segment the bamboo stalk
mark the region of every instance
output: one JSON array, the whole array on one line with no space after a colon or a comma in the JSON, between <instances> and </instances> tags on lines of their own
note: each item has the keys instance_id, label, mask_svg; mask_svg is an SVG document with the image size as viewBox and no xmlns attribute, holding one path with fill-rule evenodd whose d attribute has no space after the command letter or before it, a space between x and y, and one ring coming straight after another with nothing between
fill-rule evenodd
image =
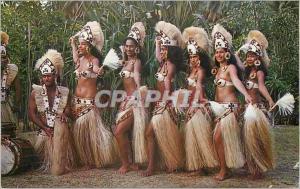
<instances>
[{"instance_id":1,"label":"bamboo stalk","mask_svg":"<svg viewBox=\"0 0 300 189\"><path fill-rule=\"evenodd\" d=\"M27 27L28 33L27 32L28 43L27 47L28 49L27 66L27 84L28 82L27 89L27 97L29 97L31 92L31 84L32 86L31 79L32 79L31 74L32 69L31 60L31 26L29 21ZM25 117L24 121L25 121L23 129L23 131L28 131L29 129L29 120L27 108L25 108ZM25 102L25 107L28 107L28 98Z\"/></svg>"}]
</instances>

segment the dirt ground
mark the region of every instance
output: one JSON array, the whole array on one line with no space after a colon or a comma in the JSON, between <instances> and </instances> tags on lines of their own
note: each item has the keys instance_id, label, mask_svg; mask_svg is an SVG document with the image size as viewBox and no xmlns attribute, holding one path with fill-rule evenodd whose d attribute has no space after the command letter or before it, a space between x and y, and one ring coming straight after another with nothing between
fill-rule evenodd
<instances>
[{"instance_id":1,"label":"dirt ground","mask_svg":"<svg viewBox=\"0 0 300 189\"><path fill-rule=\"evenodd\" d=\"M299 169L293 169L294 165L299 161L299 127L293 126L279 126L273 129L275 138L276 165L275 169L266 173L263 179L253 181L249 179L246 171L242 169L237 170L233 170L233 176L225 181L219 182L214 180L212 176L214 175L215 171L211 171L207 176L189 176L188 173L182 172L167 174L163 172L155 172L155 176L145 177L139 176L138 172L130 172L125 175L119 175L115 173L117 167L104 169L79 170L60 176L54 176L47 174L42 174L36 171L29 171L15 175L6 177L1 177L1 186L5 188L37 188L54 188L71 187L75 188L112 187L128 187L133 188L137 187L141 188L160 187L176 188L179 187L216 188L220 187L229 188L236 188L240 187L245 188L251 187L256 188L290 188L299 187Z\"/></svg>"}]
</instances>

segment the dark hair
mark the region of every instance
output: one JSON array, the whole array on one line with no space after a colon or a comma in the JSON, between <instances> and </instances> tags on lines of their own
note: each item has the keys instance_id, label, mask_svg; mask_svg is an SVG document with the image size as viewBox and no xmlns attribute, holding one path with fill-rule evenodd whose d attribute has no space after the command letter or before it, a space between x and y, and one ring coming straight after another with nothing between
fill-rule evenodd
<instances>
[{"instance_id":1,"label":"dark hair","mask_svg":"<svg viewBox=\"0 0 300 189\"><path fill-rule=\"evenodd\" d=\"M267 74L267 69L265 65L262 61L263 60L259 60L261 61L261 64L258 66L256 66L257 70L263 71L263 72L265 76L266 77L268 73ZM245 69L245 79L248 79L249 75L250 75L252 66L247 66Z\"/></svg>"},{"instance_id":2,"label":"dark hair","mask_svg":"<svg viewBox=\"0 0 300 189\"><path fill-rule=\"evenodd\" d=\"M97 58L99 62L99 67L100 67L102 66L103 58L103 57L99 50L95 47L90 44L89 43L90 51L91 55ZM100 84L101 85L103 85L103 79L99 77L98 76L96 80L96 84L97 82L96 87Z\"/></svg>"},{"instance_id":3,"label":"dark hair","mask_svg":"<svg viewBox=\"0 0 300 189\"><path fill-rule=\"evenodd\" d=\"M176 72L181 71L179 70L184 70L186 69L184 64L183 63L183 51L180 47L174 46L167 46L167 58L170 62L176 66Z\"/></svg>"},{"instance_id":4,"label":"dark hair","mask_svg":"<svg viewBox=\"0 0 300 189\"><path fill-rule=\"evenodd\" d=\"M136 46L137 47L141 50L140 51L138 54L137 52L137 58L141 60L142 63L142 58L141 53L142 48L141 47L135 39L131 37L126 37L122 44L123 44L124 47L125 45L127 40L132 40ZM124 60L128 60L128 58L125 52L124 54Z\"/></svg>"},{"instance_id":5,"label":"dark hair","mask_svg":"<svg viewBox=\"0 0 300 189\"><path fill-rule=\"evenodd\" d=\"M103 57L102 55L97 48L89 44L90 51L91 55L97 58L99 62L100 67L102 65Z\"/></svg>"},{"instance_id":6,"label":"dark hair","mask_svg":"<svg viewBox=\"0 0 300 189\"><path fill-rule=\"evenodd\" d=\"M230 57L228 61L227 59L227 61L229 65L231 64L235 66L237 70L237 74L239 79L242 80L242 71L238 65L237 66L237 61L234 54L228 49L223 48L225 49L225 51L230 53ZM215 65L218 67L220 67L220 63L214 58Z\"/></svg>"},{"instance_id":7,"label":"dark hair","mask_svg":"<svg viewBox=\"0 0 300 189\"><path fill-rule=\"evenodd\" d=\"M209 77L210 75L211 77L211 60L207 53L202 50L199 52L197 52L197 54L199 57L201 63L200 63L201 65L200 66L204 69L205 73L205 75ZM190 61L189 58L189 56L187 61L189 65Z\"/></svg>"}]
</instances>

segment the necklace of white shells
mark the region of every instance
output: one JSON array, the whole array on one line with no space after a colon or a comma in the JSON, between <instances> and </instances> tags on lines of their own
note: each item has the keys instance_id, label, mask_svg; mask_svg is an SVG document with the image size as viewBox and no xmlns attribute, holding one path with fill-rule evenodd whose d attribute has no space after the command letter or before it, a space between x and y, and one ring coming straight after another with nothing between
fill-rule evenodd
<instances>
[{"instance_id":1,"label":"necklace of white shells","mask_svg":"<svg viewBox=\"0 0 300 189\"><path fill-rule=\"evenodd\" d=\"M42 91L43 99L43 103L45 108L45 112L47 123L47 127L53 128L54 126L55 118L57 114L57 112L59 105L61 97L61 95L58 89L56 89L56 93L52 109L50 110L49 102L47 92L46 87L47 86L43 85L43 93Z\"/></svg>"},{"instance_id":2,"label":"necklace of white shells","mask_svg":"<svg viewBox=\"0 0 300 189\"><path fill-rule=\"evenodd\" d=\"M5 101L6 99L7 91L6 87L8 72L8 68L6 68L3 74L3 77L1 83L1 102Z\"/></svg>"}]
</instances>

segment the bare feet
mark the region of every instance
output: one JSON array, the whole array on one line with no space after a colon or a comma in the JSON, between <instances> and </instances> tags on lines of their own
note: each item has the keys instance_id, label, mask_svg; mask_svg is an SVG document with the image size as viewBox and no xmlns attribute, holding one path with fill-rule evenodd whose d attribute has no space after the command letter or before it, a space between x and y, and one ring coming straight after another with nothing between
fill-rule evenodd
<instances>
[{"instance_id":1,"label":"bare feet","mask_svg":"<svg viewBox=\"0 0 300 189\"><path fill-rule=\"evenodd\" d=\"M218 174L214 176L214 180L215 179L219 181L222 181L229 178L231 176L228 174L225 173L227 172L219 172Z\"/></svg>"},{"instance_id":2,"label":"bare feet","mask_svg":"<svg viewBox=\"0 0 300 189\"><path fill-rule=\"evenodd\" d=\"M248 170L248 164L246 162L242 168L246 170Z\"/></svg>"},{"instance_id":3,"label":"bare feet","mask_svg":"<svg viewBox=\"0 0 300 189\"><path fill-rule=\"evenodd\" d=\"M250 175L250 179L254 180L261 179L264 177L262 173L260 172L258 172Z\"/></svg>"},{"instance_id":4,"label":"bare feet","mask_svg":"<svg viewBox=\"0 0 300 189\"><path fill-rule=\"evenodd\" d=\"M139 170L139 166L137 164L133 163L131 164L130 165L130 170L134 171L138 171Z\"/></svg>"},{"instance_id":5,"label":"bare feet","mask_svg":"<svg viewBox=\"0 0 300 189\"><path fill-rule=\"evenodd\" d=\"M129 165L123 165L118 169L117 173L120 174L124 174L128 172L129 170Z\"/></svg>"},{"instance_id":6,"label":"bare feet","mask_svg":"<svg viewBox=\"0 0 300 189\"><path fill-rule=\"evenodd\" d=\"M209 170L206 168L201 169L202 172L199 174L201 175L205 175L205 176L209 175Z\"/></svg>"},{"instance_id":7,"label":"bare feet","mask_svg":"<svg viewBox=\"0 0 300 189\"><path fill-rule=\"evenodd\" d=\"M166 172L169 173L177 172L179 170L172 168L168 168L167 167Z\"/></svg>"},{"instance_id":8,"label":"bare feet","mask_svg":"<svg viewBox=\"0 0 300 189\"><path fill-rule=\"evenodd\" d=\"M142 172L141 171L141 176L147 177L153 175L153 170L152 169L148 169L146 170Z\"/></svg>"},{"instance_id":9,"label":"bare feet","mask_svg":"<svg viewBox=\"0 0 300 189\"><path fill-rule=\"evenodd\" d=\"M198 171L200 170L196 171L193 171L188 173L188 176L191 177L201 175L201 172L203 171Z\"/></svg>"},{"instance_id":10,"label":"bare feet","mask_svg":"<svg viewBox=\"0 0 300 189\"><path fill-rule=\"evenodd\" d=\"M80 169L84 171L96 168L95 166L89 165L85 165L80 168Z\"/></svg>"}]
</instances>

